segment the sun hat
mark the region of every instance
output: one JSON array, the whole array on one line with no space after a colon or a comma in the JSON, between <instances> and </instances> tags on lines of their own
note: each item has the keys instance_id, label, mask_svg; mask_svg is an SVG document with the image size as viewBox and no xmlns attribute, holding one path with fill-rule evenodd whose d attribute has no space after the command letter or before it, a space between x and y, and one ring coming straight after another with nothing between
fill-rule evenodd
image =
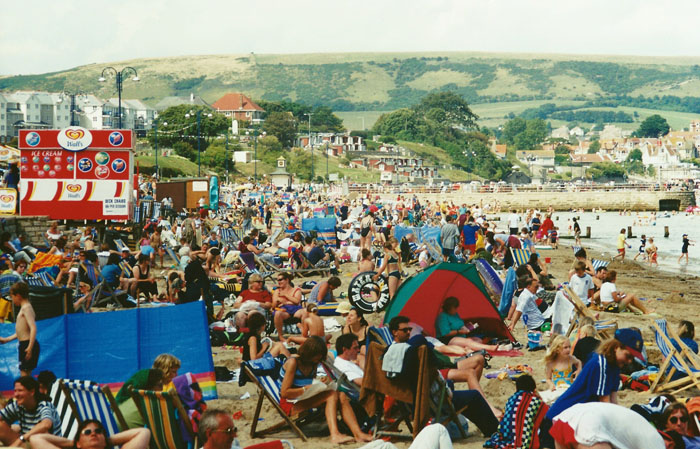
<instances>
[{"instance_id":1,"label":"sun hat","mask_svg":"<svg viewBox=\"0 0 700 449\"><path fill-rule=\"evenodd\" d=\"M342 314L349 313L352 309L352 305L347 301L346 301L339 303L339 304L336 308L336 313L338 314Z\"/></svg>"}]
</instances>

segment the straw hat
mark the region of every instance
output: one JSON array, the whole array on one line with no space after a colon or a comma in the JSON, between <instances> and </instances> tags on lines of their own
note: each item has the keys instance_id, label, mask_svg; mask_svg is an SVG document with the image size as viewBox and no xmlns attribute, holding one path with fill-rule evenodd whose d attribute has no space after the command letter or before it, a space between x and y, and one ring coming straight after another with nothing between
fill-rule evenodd
<instances>
[{"instance_id":1,"label":"straw hat","mask_svg":"<svg viewBox=\"0 0 700 449\"><path fill-rule=\"evenodd\" d=\"M352 305L347 301L346 301L339 303L339 304L336 309L336 313L339 314L344 314L349 313L352 309Z\"/></svg>"}]
</instances>

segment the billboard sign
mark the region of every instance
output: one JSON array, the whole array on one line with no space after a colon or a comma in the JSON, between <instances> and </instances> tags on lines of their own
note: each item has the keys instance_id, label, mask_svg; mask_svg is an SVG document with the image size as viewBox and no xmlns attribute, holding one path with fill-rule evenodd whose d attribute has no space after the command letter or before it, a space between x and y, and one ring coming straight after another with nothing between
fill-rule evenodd
<instances>
[{"instance_id":1,"label":"billboard sign","mask_svg":"<svg viewBox=\"0 0 700 449\"><path fill-rule=\"evenodd\" d=\"M20 187L21 215L47 215L53 219L106 219L123 220L131 218L133 207L132 195L134 166L132 148L133 137L131 130L92 130L74 126L61 130L20 130L19 138L20 160Z\"/></svg>"}]
</instances>

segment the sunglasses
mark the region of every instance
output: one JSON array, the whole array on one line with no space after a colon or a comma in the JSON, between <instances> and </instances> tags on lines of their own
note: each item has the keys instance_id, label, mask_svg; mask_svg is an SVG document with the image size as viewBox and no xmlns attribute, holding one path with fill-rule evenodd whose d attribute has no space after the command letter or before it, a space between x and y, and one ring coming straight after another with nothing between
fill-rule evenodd
<instances>
[{"instance_id":1,"label":"sunglasses","mask_svg":"<svg viewBox=\"0 0 700 449\"><path fill-rule=\"evenodd\" d=\"M225 433L229 435L234 435L236 434L238 429L234 426L235 427L231 427L224 429L216 429L212 432L218 432Z\"/></svg>"},{"instance_id":2,"label":"sunglasses","mask_svg":"<svg viewBox=\"0 0 700 449\"><path fill-rule=\"evenodd\" d=\"M286 280L286 278L277 278L276 280L279 282Z\"/></svg>"},{"instance_id":3,"label":"sunglasses","mask_svg":"<svg viewBox=\"0 0 700 449\"><path fill-rule=\"evenodd\" d=\"M680 423L686 423L688 422L688 418L687 416L675 417L677 416L672 416L668 419L670 423L675 425L676 424L680 421Z\"/></svg>"},{"instance_id":4,"label":"sunglasses","mask_svg":"<svg viewBox=\"0 0 700 449\"><path fill-rule=\"evenodd\" d=\"M398 330L398 331L409 332L412 330L412 327L407 327L399 329Z\"/></svg>"},{"instance_id":5,"label":"sunglasses","mask_svg":"<svg viewBox=\"0 0 700 449\"><path fill-rule=\"evenodd\" d=\"M81 433L83 435L88 436L92 434L93 432L97 435L104 435L106 431L102 428L97 428L93 429L89 428L85 428Z\"/></svg>"}]
</instances>

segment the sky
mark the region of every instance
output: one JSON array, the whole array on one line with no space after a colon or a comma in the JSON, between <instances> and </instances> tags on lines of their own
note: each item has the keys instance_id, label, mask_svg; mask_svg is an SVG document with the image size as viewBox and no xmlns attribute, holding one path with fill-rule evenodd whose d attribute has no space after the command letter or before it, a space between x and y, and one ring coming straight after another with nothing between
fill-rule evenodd
<instances>
[{"instance_id":1,"label":"sky","mask_svg":"<svg viewBox=\"0 0 700 449\"><path fill-rule=\"evenodd\" d=\"M138 58L207 54L354 52L477 51L494 52L639 55L650 56L699 56L700 27L695 26L694 19L700 15L700 1L694 0L298 0L60 0L2 1L0 35L0 74L9 75L53 72L91 63L108 63Z\"/></svg>"}]
</instances>

